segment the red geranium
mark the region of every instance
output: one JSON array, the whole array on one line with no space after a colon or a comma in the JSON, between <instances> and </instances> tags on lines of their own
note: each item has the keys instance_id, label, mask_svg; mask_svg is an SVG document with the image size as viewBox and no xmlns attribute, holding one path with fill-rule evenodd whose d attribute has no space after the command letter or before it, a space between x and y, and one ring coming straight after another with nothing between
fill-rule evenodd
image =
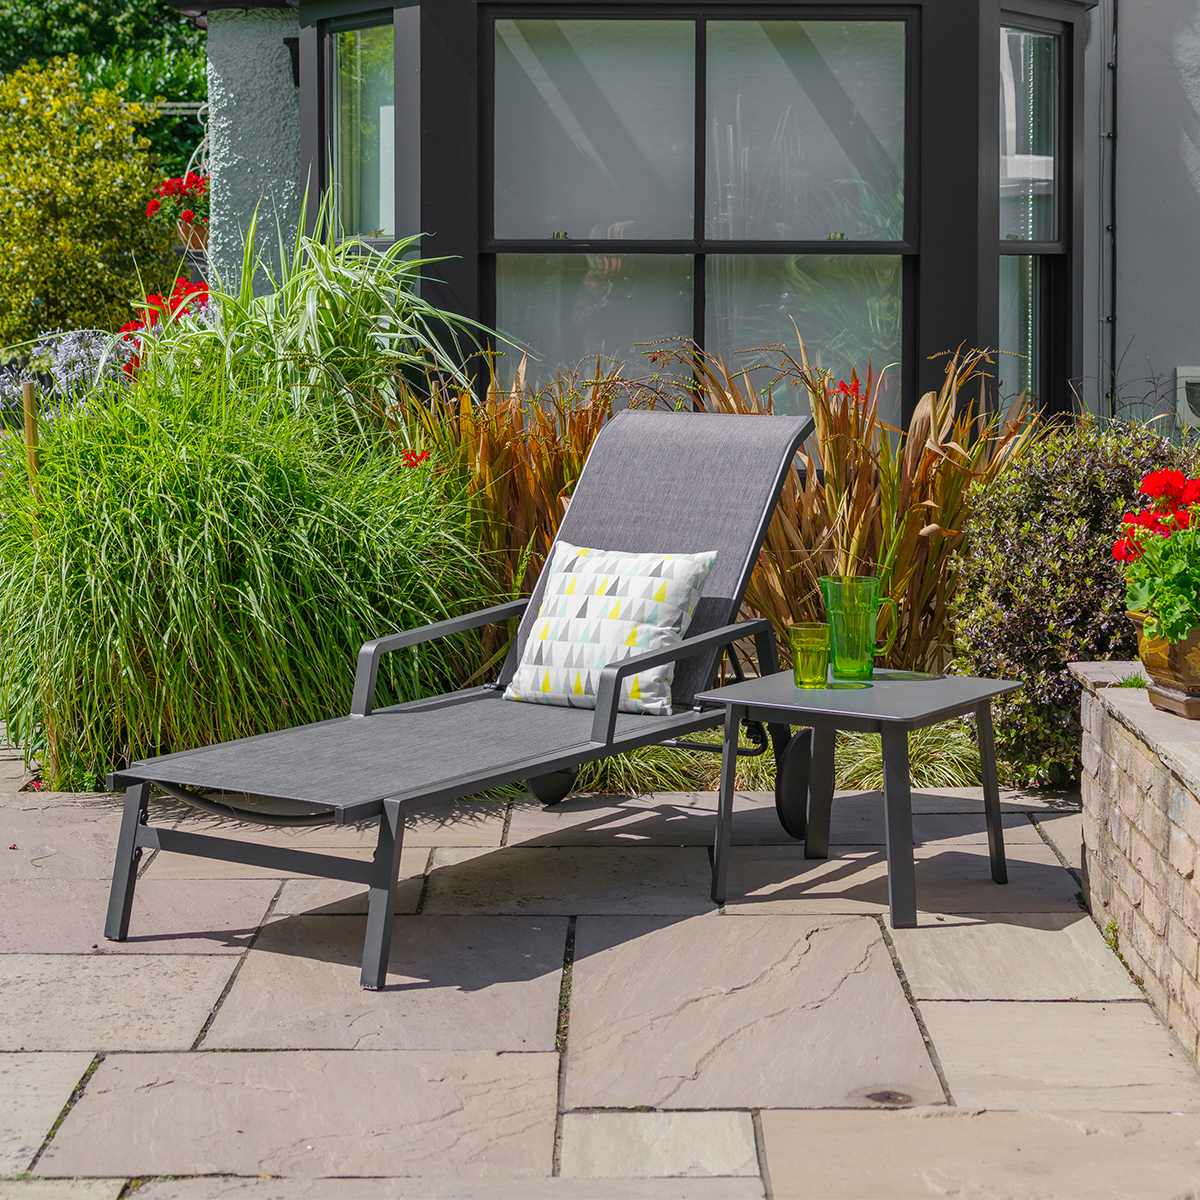
<instances>
[{"instance_id":1,"label":"red geranium","mask_svg":"<svg viewBox=\"0 0 1200 1200\"><path fill-rule=\"evenodd\" d=\"M210 302L208 285L204 282L193 283L183 278L177 278L170 296L166 298L156 293L148 294L140 316L122 326L118 332L125 341L129 342L135 347L135 351L124 364L123 369L126 374L134 377L141 364L142 340L136 336L139 332L154 328L160 321L178 323L183 315L199 306Z\"/></svg>"},{"instance_id":2,"label":"red geranium","mask_svg":"<svg viewBox=\"0 0 1200 1200\"><path fill-rule=\"evenodd\" d=\"M209 177L200 175L195 172L189 172L183 177L163 180L155 189L156 198L149 201L146 212L148 217L172 224L176 222L207 224L209 215Z\"/></svg>"},{"instance_id":3,"label":"red geranium","mask_svg":"<svg viewBox=\"0 0 1200 1200\"><path fill-rule=\"evenodd\" d=\"M1119 562L1134 562L1143 554L1142 538L1148 536L1167 537L1179 531L1190 529L1192 515L1191 506L1200 505L1200 479L1187 479L1180 470L1165 469L1148 473L1139 486L1138 491L1154 500L1152 507L1139 513L1126 512L1122 518L1123 536L1113 545L1113 557Z\"/></svg>"}]
</instances>

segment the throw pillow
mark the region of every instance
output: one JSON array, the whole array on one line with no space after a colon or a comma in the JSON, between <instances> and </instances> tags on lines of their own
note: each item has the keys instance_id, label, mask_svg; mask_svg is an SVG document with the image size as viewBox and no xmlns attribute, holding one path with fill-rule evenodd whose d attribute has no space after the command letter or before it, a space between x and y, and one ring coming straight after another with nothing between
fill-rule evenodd
<instances>
[{"instance_id":1,"label":"throw pillow","mask_svg":"<svg viewBox=\"0 0 1200 1200\"><path fill-rule=\"evenodd\" d=\"M631 656L675 646L683 639L717 554L634 554L577 547L561 541L555 547L543 599L518 668L505 693L505 699L594 709L602 667ZM618 705L619 711L661 715L670 713L674 662L623 679Z\"/></svg>"}]
</instances>

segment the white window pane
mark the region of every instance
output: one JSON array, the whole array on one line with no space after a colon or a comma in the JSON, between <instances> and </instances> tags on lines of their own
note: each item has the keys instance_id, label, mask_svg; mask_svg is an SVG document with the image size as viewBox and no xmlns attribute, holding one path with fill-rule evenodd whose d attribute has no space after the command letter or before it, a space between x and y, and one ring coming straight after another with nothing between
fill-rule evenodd
<instances>
[{"instance_id":1,"label":"white window pane","mask_svg":"<svg viewBox=\"0 0 1200 1200\"><path fill-rule=\"evenodd\" d=\"M706 235L719 239L824 240L831 238L898 240L903 238L905 27L900 21L710 21L707 26L708 122Z\"/></svg>"},{"instance_id":2,"label":"white window pane","mask_svg":"<svg viewBox=\"0 0 1200 1200\"><path fill-rule=\"evenodd\" d=\"M548 238L559 232L574 238L679 239L693 236L695 26L689 21L611 20L499 20L495 22L494 167L495 235L499 238Z\"/></svg>"},{"instance_id":3,"label":"white window pane","mask_svg":"<svg viewBox=\"0 0 1200 1200\"><path fill-rule=\"evenodd\" d=\"M1057 148L1057 85L1058 37L1007 28L1001 30L1000 97L1000 237L1009 240L1052 240L1056 237L1055 192Z\"/></svg>"},{"instance_id":4,"label":"white window pane","mask_svg":"<svg viewBox=\"0 0 1200 1200\"><path fill-rule=\"evenodd\" d=\"M1036 256L1002 255L1000 259L1000 330L997 372L1002 397L1014 397L1023 391L1035 398L1039 392L1040 292L1040 259Z\"/></svg>"},{"instance_id":5,"label":"white window pane","mask_svg":"<svg viewBox=\"0 0 1200 1200\"><path fill-rule=\"evenodd\" d=\"M539 380L551 379L560 369L574 369L583 358L600 355L628 363L630 372L636 375L647 369L641 344L668 337L689 337L692 331L693 257L655 254L610 256L518 254L497 256L497 329L520 347L530 350L529 378ZM499 368L505 384L511 383L522 350L502 345L506 356Z\"/></svg>"}]
</instances>

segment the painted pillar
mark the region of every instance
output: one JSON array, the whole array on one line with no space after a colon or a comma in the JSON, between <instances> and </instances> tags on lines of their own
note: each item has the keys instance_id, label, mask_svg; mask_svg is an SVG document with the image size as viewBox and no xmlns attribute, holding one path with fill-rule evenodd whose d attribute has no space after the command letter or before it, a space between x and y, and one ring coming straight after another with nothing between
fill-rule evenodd
<instances>
[{"instance_id":1,"label":"painted pillar","mask_svg":"<svg viewBox=\"0 0 1200 1200\"><path fill-rule=\"evenodd\" d=\"M298 35L298 18L293 10L258 9L254 10L214 10L209 13L208 38L209 155L212 204L209 251L210 266L227 290L239 285L244 237L256 208L258 212L258 247L268 265L278 262L276 223L288 240L296 235L300 205L300 90L294 85L291 54L283 39ZM260 291L268 285L260 273L255 285Z\"/></svg>"}]
</instances>

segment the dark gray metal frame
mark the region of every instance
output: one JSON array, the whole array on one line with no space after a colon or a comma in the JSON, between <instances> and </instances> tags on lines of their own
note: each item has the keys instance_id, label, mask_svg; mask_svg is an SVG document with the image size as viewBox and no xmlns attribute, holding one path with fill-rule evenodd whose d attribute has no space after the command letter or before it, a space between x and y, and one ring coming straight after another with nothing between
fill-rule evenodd
<instances>
[{"instance_id":1,"label":"dark gray metal frame","mask_svg":"<svg viewBox=\"0 0 1200 1200\"><path fill-rule=\"evenodd\" d=\"M837 730L879 733L882 739L885 824L890 924L895 928L914 927L917 923L911 792L908 750L908 733L968 713L976 717L992 880L1000 885L1007 881L990 699L1023 686L1017 682L956 677L956 681L984 685L971 697L947 700L931 709L923 704L919 716L867 716L820 708L820 690L805 694L788 687L798 699L796 704L765 695L771 681L765 678L703 694L699 700L725 705L725 732L714 850L712 899L724 904L731 842L735 756L738 726L745 720L805 722L795 741L810 739L811 752L796 756L807 769L807 824L804 853L805 859L828 859L830 826L834 789L834 745ZM923 689L937 688L937 677L906 685Z\"/></svg>"},{"instance_id":2,"label":"dark gray metal frame","mask_svg":"<svg viewBox=\"0 0 1200 1200\"><path fill-rule=\"evenodd\" d=\"M404 725L436 722L465 742L488 725L487 704L500 704L540 600L540 587L531 597L369 642L359 652L349 716L140 762L107 777L111 790L127 789L104 936L123 941L128 935L138 864L145 849L169 851L368 885L370 889L361 986L379 990L385 982L405 816L413 809L519 781L571 770L584 763L655 743L680 744L680 736L721 725L722 711L695 703L695 693L712 682L722 655L738 640L753 637L761 671L778 670L773 627L765 620L728 623L736 615L794 453L813 427L809 419L630 412L619 416L598 436L559 536L588 528L587 504L619 486L612 468L647 433L667 436L682 446L703 432L709 475L720 470L711 462L717 445L746 470L770 431L769 459L755 464L761 505L739 515L746 539L728 550L722 596L703 596L682 644L610 664L601 673L595 712L506 703L491 713L493 734L499 717L502 736L528 738L525 745L467 769L429 777L415 787L403 787L402 756L425 747L403 743ZM523 620L497 683L378 709L373 702L382 655L522 616ZM380 822L378 840L371 863L149 825L149 799L154 785L166 794L236 819L265 824ZM622 678L668 661L679 663L673 691L678 707L668 716L634 716L617 711ZM804 789L783 791L783 786L807 779L807 763L788 769L796 742L785 725L769 728L778 766L777 801L784 826L793 832L806 801ZM305 816L264 818L250 807L212 799L212 792L274 796L306 805ZM654 538L685 537L686 506L698 502L680 495L673 506L658 505ZM334 799L327 778L344 764L358 771L358 783L345 800ZM617 520L608 540L639 539ZM605 539L604 521L592 519L590 544ZM720 511L720 498L706 497L708 522ZM755 433L739 447L732 436L740 429ZM696 464L674 463L682 479ZM691 537L707 540L708 530L691 529ZM625 497L626 510L648 500ZM626 544L631 551L654 547ZM678 552L700 549L677 544Z\"/></svg>"}]
</instances>

